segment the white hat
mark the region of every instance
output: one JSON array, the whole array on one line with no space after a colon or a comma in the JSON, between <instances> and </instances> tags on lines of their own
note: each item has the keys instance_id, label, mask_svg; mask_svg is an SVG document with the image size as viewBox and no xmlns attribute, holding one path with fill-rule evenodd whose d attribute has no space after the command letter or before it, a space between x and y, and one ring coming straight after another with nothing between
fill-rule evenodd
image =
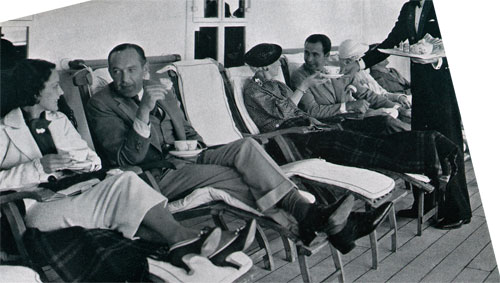
<instances>
[{"instance_id":1,"label":"white hat","mask_svg":"<svg viewBox=\"0 0 500 283\"><path fill-rule=\"evenodd\" d=\"M349 39L342 42L339 47L339 58L342 59L346 59L354 57L360 58L361 57L369 50L369 46L368 45L359 43L354 41L350 39Z\"/></svg>"}]
</instances>

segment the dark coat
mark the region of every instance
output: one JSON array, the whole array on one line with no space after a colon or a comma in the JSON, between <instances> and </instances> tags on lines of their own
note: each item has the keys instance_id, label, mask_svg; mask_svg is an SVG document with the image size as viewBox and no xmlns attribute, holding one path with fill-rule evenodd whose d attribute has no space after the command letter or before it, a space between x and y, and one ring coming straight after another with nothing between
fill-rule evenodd
<instances>
[{"instance_id":1,"label":"dark coat","mask_svg":"<svg viewBox=\"0 0 500 283\"><path fill-rule=\"evenodd\" d=\"M447 60L443 57L443 63L440 69L436 70L431 64L425 64L411 63L412 116L412 130L437 130L461 147L463 146L463 139L461 127L461 118L452 82ZM421 15L418 30L415 29L415 9L416 1L410 1L404 4L397 21L389 35L378 47L382 49L392 48L408 38L410 44L414 44L424 37L427 33L436 38L442 38L439 28L434 7L432 0L425 0ZM449 183L446 197L448 201L444 208L445 212L445 217L462 219L471 218L471 213L464 168L463 154L459 154L457 161L458 169L457 178ZM389 56L375 49L366 53L362 59L368 68L384 60Z\"/></svg>"}]
</instances>

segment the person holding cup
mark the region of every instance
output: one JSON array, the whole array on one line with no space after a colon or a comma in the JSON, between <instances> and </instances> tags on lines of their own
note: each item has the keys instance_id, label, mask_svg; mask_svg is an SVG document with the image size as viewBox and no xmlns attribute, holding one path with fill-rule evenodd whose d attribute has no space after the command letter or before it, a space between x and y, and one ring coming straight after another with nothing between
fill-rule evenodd
<instances>
[{"instance_id":1,"label":"person holding cup","mask_svg":"<svg viewBox=\"0 0 500 283\"><path fill-rule=\"evenodd\" d=\"M390 134L410 130L410 125L385 113L392 110L396 115L402 110L399 105L382 96L377 95L362 85L351 76L345 76L329 79L325 83L302 89L303 82L314 73L322 73L327 72L326 65L330 56L331 40L325 34L313 34L306 39L304 45L304 64L291 74L291 81L292 89L303 91L303 97L297 105L311 116L323 122L334 121L340 117L358 114L357 119L347 119L340 124L344 129L369 134Z\"/></svg>"},{"instance_id":2,"label":"person holding cup","mask_svg":"<svg viewBox=\"0 0 500 283\"><path fill-rule=\"evenodd\" d=\"M296 186L256 141L250 138L242 139L213 148L207 148L197 156L188 159L176 158L171 150L173 145L182 150L186 148L184 141L195 140L204 146L202 138L185 118L173 91L158 83L144 79L149 69L143 48L135 44L125 43L112 48L108 56L108 66L113 82L91 97L87 106L89 122L98 146L103 149L103 156L113 165L125 166L130 165L147 165L161 161L170 163L155 174L162 194L173 201L188 194L196 188L208 186L223 190L244 203L259 210L270 217L276 216L271 208L280 208L291 214L299 224L299 232L301 240L308 244L313 240L317 232L326 230L344 235L341 240L337 239L331 243L343 252L347 252L353 248L356 239L371 232L388 212L390 204L373 211L354 216L354 220L348 220L353 204L353 197L348 195L337 202L329 205L310 204L298 191ZM160 108L163 115L159 117L154 114L156 108ZM280 218L273 218L279 222Z\"/></svg>"}]
</instances>

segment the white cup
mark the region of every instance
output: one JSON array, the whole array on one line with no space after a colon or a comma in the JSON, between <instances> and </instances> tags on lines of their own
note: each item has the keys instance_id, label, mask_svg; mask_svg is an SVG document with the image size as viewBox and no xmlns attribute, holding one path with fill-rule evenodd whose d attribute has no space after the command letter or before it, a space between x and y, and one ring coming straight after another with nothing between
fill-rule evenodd
<instances>
[{"instance_id":1,"label":"white cup","mask_svg":"<svg viewBox=\"0 0 500 283\"><path fill-rule=\"evenodd\" d=\"M174 142L174 145L177 151L187 151L189 148L186 140L179 140Z\"/></svg>"},{"instance_id":2,"label":"white cup","mask_svg":"<svg viewBox=\"0 0 500 283\"><path fill-rule=\"evenodd\" d=\"M188 150L196 150L198 145L198 141L196 140L186 140L187 146L188 146Z\"/></svg>"}]
</instances>

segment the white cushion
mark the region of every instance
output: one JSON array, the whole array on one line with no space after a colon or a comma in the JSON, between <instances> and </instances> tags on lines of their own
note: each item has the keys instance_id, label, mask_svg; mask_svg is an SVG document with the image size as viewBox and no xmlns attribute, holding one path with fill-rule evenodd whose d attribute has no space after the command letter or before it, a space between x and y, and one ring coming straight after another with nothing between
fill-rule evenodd
<instances>
[{"instance_id":1,"label":"white cushion","mask_svg":"<svg viewBox=\"0 0 500 283\"><path fill-rule=\"evenodd\" d=\"M191 124L203 138L205 143L210 146L211 145L225 144L242 138L242 135L237 128L233 120L232 114L226 97L223 80L215 61L211 59L203 59L201 60L193 60L179 61L172 64L175 68L179 79L179 89L186 114Z\"/></svg>"},{"instance_id":2,"label":"white cushion","mask_svg":"<svg viewBox=\"0 0 500 283\"><path fill-rule=\"evenodd\" d=\"M360 168L343 166L327 162L321 159L308 159L287 164L281 167L287 176L291 176L295 175L312 180L337 186L353 192L368 199L376 199L389 193L394 189L395 183L393 179L376 172Z\"/></svg>"},{"instance_id":3,"label":"white cushion","mask_svg":"<svg viewBox=\"0 0 500 283\"><path fill-rule=\"evenodd\" d=\"M239 67L226 68L226 73L229 79L233 89L234 98L238 109L246 126L250 132L250 134L259 134L260 132L258 128L250 116L246 108L244 101L244 88L250 79L253 77L254 73L249 66L243 66Z\"/></svg>"},{"instance_id":4,"label":"white cushion","mask_svg":"<svg viewBox=\"0 0 500 283\"><path fill-rule=\"evenodd\" d=\"M247 272L253 265L252 260L247 255L242 252L235 252L228 256L227 261L228 261L240 267L238 269L231 267L223 267L215 266L208 258L193 254L188 254L183 257L183 261L188 265L191 270L189 274L183 269L172 265L166 262L154 260L148 257L149 272L161 278L166 282L172 283L175 282L219 282L226 283L233 282Z\"/></svg>"},{"instance_id":5,"label":"white cushion","mask_svg":"<svg viewBox=\"0 0 500 283\"><path fill-rule=\"evenodd\" d=\"M211 187L206 187L202 188L199 188L195 190L183 199L177 200L173 202L169 202L168 206L169 212L176 213L182 211L188 210L213 201L222 201L229 205L249 212L254 214L258 216L263 216L263 214L251 207L237 199L233 197L228 193L222 190Z\"/></svg>"},{"instance_id":6,"label":"white cushion","mask_svg":"<svg viewBox=\"0 0 500 283\"><path fill-rule=\"evenodd\" d=\"M10 283L17 282L42 282L39 275L33 270L27 267L22 266L0 265L0 282Z\"/></svg>"}]
</instances>

